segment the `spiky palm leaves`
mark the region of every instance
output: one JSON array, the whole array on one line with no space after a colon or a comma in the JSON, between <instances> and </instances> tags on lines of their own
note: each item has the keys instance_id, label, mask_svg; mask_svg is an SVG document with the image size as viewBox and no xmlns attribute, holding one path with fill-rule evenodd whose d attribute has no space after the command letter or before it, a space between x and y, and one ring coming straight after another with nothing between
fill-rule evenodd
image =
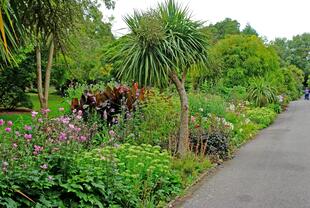
<instances>
[{"instance_id":1,"label":"spiky palm leaves","mask_svg":"<svg viewBox=\"0 0 310 208\"><path fill-rule=\"evenodd\" d=\"M256 78L255 80L254 78L250 84L248 92L248 99L253 102L256 106L261 107L268 105L268 104L276 102L277 98L276 96L276 92L275 88L271 86L271 85L261 78Z\"/></svg>"},{"instance_id":2,"label":"spiky palm leaves","mask_svg":"<svg viewBox=\"0 0 310 208\"><path fill-rule=\"evenodd\" d=\"M17 37L20 33L20 26L16 20L16 17L12 7L11 6L8 0L0 0L0 58L1 56L0 66L1 68L1 64L7 63L11 61L12 59L12 50L17 47Z\"/></svg>"},{"instance_id":3,"label":"spiky palm leaves","mask_svg":"<svg viewBox=\"0 0 310 208\"><path fill-rule=\"evenodd\" d=\"M189 69L192 64L199 63L204 63L206 58L206 52L205 48L206 44L203 34L198 30L201 25L201 22L191 20L188 9L183 8L172 0L169 0L164 3L160 4L157 9L144 12L140 12L136 11L132 16L127 16L125 20L131 32L128 36L128 40L120 53L122 60L121 66L119 68L119 76L124 79L129 80L135 80L144 85L155 85L161 87L166 86L171 72L178 74Z\"/></svg>"}]
</instances>

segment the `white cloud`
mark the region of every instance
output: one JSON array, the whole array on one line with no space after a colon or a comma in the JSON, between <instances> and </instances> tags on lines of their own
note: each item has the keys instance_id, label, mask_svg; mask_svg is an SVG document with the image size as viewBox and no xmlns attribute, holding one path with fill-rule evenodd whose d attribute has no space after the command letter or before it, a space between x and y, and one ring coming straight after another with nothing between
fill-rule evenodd
<instances>
[{"instance_id":1,"label":"white cloud","mask_svg":"<svg viewBox=\"0 0 310 208\"><path fill-rule=\"evenodd\" d=\"M187 5L192 13L194 19L202 20L211 23L215 23L224 19L227 17L238 20L241 24L242 28L246 23L250 23L257 31L260 35L265 36L270 40L274 39L276 37L282 37L291 38L292 36L306 32L310 32L310 0L176 0L183 5ZM116 0L116 6L115 10L111 11L101 8L106 17L110 16L114 16L113 26L112 28L113 32L117 37L127 33L126 25L123 20L123 17L128 14L133 14L134 9L145 10L151 7L155 7L158 3L164 0Z\"/></svg>"}]
</instances>

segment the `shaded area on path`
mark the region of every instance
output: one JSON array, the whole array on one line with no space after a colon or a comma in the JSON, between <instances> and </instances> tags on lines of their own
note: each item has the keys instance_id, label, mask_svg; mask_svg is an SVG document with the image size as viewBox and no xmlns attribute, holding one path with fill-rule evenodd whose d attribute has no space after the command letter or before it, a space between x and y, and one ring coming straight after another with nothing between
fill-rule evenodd
<instances>
[{"instance_id":1,"label":"shaded area on path","mask_svg":"<svg viewBox=\"0 0 310 208\"><path fill-rule=\"evenodd\" d=\"M243 147L237 154L235 158L225 164L217 173L210 177L206 177L201 183L199 188L188 198L177 205L177 207L192 208L306 208L310 208L310 101L299 100L291 103L287 111L279 115L274 124L264 130L252 141Z\"/></svg>"}]
</instances>

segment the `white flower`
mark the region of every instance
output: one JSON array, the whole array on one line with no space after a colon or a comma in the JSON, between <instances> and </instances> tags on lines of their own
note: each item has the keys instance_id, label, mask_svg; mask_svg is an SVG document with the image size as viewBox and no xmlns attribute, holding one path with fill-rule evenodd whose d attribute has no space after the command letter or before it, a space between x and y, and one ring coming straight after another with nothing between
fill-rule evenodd
<instances>
[{"instance_id":1,"label":"white flower","mask_svg":"<svg viewBox=\"0 0 310 208\"><path fill-rule=\"evenodd\" d=\"M245 119L245 124L248 124L252 121L248 118Z\"/></svg>"},{"instance_id":2,"label":"white flower","mask_svg":"<svg viewBox=\"0 0 310 208\"><path fill-rule=\"evenodd\" d=\"M203 112L203 108L199 108L199 111Z\"/></svg>"},{"instance_id":3,"label":"white flower","mask_svg":"<svg viewBox=\"0 0 310 208\"><path fill-rule=\"evenodd\" d=\"M235 105L233 104L229 104L229 110L234 112L235 110Z\"/></svg>"},{"instance_id":4,"label":"white flower","mask_svg":"<svg viewBox=\"0 0 310 208\"><path fill-rule=\"evenodd\" d=\"M282 95L278 95L277 98L278 99L280 103L282 103L284 99Z\"/></svg>"}]
</instances>

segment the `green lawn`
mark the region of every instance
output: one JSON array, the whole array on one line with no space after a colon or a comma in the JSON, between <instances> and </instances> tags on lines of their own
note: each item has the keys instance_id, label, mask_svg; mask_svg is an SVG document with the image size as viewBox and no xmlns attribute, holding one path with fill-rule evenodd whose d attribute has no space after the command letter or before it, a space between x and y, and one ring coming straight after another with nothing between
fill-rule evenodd
<instances>
[{"instance_id":1,"label":"green lawn","mask_svg":"<svg viewBox=\"0 0 310 208\"><path fill-rule=\"evenodd\" d=\"M49 97L49 108L51 111L49 114L50 117L55 117L60 115L64 113L62 112L61 114L58 109L61 107L63 107L67 110L65 111L69 110L69 105L61 96L54 94L50 94ZM31 121L31 114L29 113L15 113L13 114L0 114L0 119L9 120L13 121L14 122L18 122L27 123ZM33 110L35 111L39 111L40 109L40 105L37 94L31 93L29 93L30 98L33 104Z\"/></svg>"}]
</instances>

